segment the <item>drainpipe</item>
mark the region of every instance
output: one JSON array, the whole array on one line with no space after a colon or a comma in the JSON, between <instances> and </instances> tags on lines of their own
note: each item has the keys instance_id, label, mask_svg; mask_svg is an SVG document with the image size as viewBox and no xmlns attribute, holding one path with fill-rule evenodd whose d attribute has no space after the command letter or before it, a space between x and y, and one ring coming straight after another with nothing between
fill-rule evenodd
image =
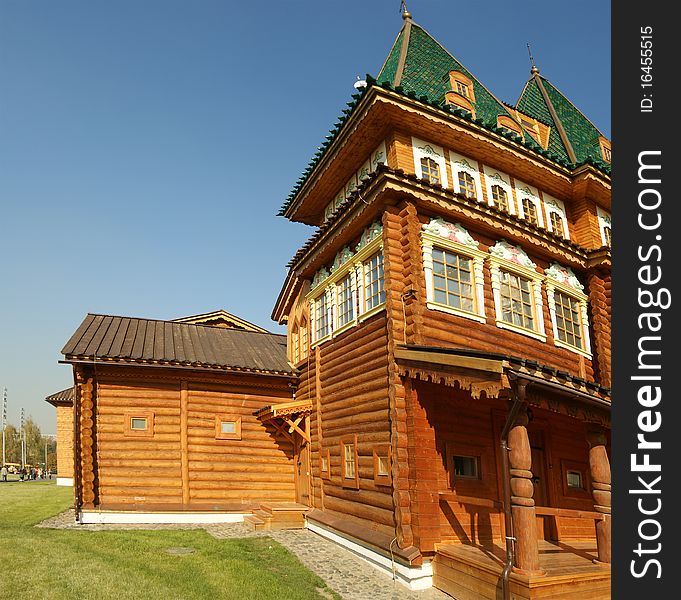
<instances>
[{"instance_id":1,"label":"drainpipe","mask_svg":"<svg viewBox=\"0 0 681 600\"><path fill-rule=\"evenodd\" d=\"M508 441L508 434L525 400L525 393L528 382L524 380L518 380L516 376L509 373L513 398L513 403L510 409L502 431L500 441L502 458L503 504L505 531L506 553L506 559L501 577L502 593L503 600L511 600L509 578L514 562L514 545L513 526L511 508L510 470L508 454L509 450Z\"/></svg>"}]
</instances>

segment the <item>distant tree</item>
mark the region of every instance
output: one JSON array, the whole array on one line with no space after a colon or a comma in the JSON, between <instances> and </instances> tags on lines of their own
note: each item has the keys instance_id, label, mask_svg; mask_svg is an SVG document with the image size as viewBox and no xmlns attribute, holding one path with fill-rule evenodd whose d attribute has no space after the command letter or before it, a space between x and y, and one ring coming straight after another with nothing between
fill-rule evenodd
<instances>
[{"instance_id":1,"label":"distant tree","mask_svg":"<svg viewBox=\"0 0 681 600\"><path fill-rule=\"evenodd\" d=\"M26 462L35 465L44 462L44 448L43 437L40 428L30 415L24 423L24 427L26 443Z\"/></svg>"},{"instance_id":2,"label":"distant tree","mask_svg":"<svg viewBox=\"0 0 681 600\"><path fill-rule=\"evenodd\" d=\"M5 429L6 457L7 462L12 462L19 463L21 460L21 449L19 433L17 429L14 425L8 424Z\"/></svg>"}]
</instances>

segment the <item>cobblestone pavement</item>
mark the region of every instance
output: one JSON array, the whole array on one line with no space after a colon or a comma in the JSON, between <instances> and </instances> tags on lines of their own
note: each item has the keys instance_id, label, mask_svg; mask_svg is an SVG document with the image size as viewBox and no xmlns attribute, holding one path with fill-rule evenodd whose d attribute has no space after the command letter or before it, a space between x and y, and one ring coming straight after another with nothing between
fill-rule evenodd
<instances>
[{"instance_id":1,"label":"cobblestone pavement","mask_svg":"<svg viewBox=\"0 0 681 600\"><path fill-rule=\"evenodd\" d=\"M327 584L345 600L452 600L452 597L434 588L422 591L411 591L398 582L393 582L391 576L379 570L355 554L307 529L254 532L245 523L213 524L178 524L140 525L94 524L80 525L75 522L73 511L67 511L38 524L39 527L96 531L123 530L204 529L211 535L219 539L254 537L270 537L285 547L300 560L302 564L322 578Z\"/></svg>"}]
</instances>

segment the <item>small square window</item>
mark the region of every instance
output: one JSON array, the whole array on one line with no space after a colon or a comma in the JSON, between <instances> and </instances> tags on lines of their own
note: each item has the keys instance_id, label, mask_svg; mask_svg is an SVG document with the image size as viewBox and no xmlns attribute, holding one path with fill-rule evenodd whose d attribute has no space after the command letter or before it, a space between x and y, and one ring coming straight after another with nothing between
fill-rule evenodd
<instances>
[{"instance_id":1,"label":"small square window","mask_svg":"<svg viewBox=\"0 0 681 600\"><path fill-rule=\"evenodd\" d=\"M228 433L232 434L236 432L236 422L232 421L224 421L222 422L221 423L221 432L224 433Z\"/></svg>"},{"instance_id":2,"label":"small square window","mask_svg":"<svg viewBox=\"0 0 681 600\"><path fill-rule=\"evenodd\" d=\"M150 411L137 411L124 414L124 435L128 437L149 437L153 436L154 422L154 413Z\"/></svg>"},{"instance_id":3,"label":"small square window","mask_svg":"<svg viewBox=\"0 0 681 600\"><path fill-rule=\"evenodd\" d=\"M456 455L453 457L454 473L455 477L460 477L470 479L480 479L479 459L478 457L468 456Z\"/></svg>"},{"instance_id":4,"label":"small square window","mask_svg":"<svg viewBox=\"0 0 681 600\"><path fill-rule=\"evenodd\" d=\"M568 470L566 474L567 480L567 484L568 488L575 489L584 489L583 480L582 475L580 471L572 470Z\"/></svg>"},{"instance_id":5,"label":"small square window","mask_svg":"<svg viewBox=\"0 0 681 600\"><path fill-rule=\"evenodd\" d=\"M219 440L241 440L241 417L230 415L218 415L215 419L215 438Z\"/></svg>"},{"instance_id":6,"label":"small square window","mask_svg":"<svg viewBox=\"0 0 681 600\"><path fill-rule=\"evenodd\" d=\"M138 418L134 417L130 419L130 429L137 431L143 430L147 430L148 426L148 422L147 418Z\"/></svg>"}]
</instances>

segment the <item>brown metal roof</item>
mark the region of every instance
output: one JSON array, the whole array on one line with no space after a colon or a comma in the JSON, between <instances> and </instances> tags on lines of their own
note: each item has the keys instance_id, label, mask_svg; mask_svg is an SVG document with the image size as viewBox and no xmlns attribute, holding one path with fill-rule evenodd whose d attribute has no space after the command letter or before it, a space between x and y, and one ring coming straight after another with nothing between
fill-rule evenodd
<instances>
[{"instance_id":1,"label":"brown metal roof","mask_svg":"<svg viewBox=\"0 0 681 600\"><path fill-rule=\"evenodd\" d=\"M288 362L286 354L286 336L188 323L96 314L88 314L62 350L67 362L92 361L97 360L130 364L159 364L177 367L194 368L208 368L292 375L294 370Z\"/></svg>"},{"instance_id":2,"label":"brown metal roof","mask_svg":"<svg viewBox=\"0 0 681 600\"><path fill-rule=\"evenodd\" d=\"M55 406L62 405L72 405L74 401L75 397L75 389L73 386L71 387L50 395L45 398L47 402Z\"/></svg>"}]
</instances>

